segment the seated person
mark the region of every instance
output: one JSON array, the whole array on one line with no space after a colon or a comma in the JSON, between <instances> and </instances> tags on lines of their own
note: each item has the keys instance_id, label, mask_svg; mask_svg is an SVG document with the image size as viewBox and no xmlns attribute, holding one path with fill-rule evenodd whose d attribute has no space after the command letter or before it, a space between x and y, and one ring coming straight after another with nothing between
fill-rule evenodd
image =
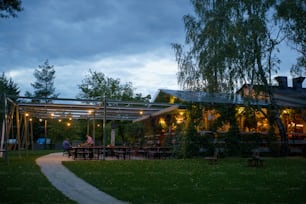
<instances>
[{"instance_id":1,"label":"seated person","mask_svg":"<svg viewBox=\"0 0 306 204\"><path fill-rule=\"evenodd\" d=\"M87 139L83 145L86 146L93 146L94 145L94 141L92 137L90 135L86 135Z\"/></svg>"},{"instance_id":2,"label":"seated person","mask_svg":"<svg viewBox=\"0 0 306 204\"><path fill-rule=\"evenodd\" d=\"M68 152L68 155L71 156L70 149L71 151L72 147L69 141L69 138L67 138L63 141L63 145L62 143L64 151Z\"/></svg>"}]
</instances>

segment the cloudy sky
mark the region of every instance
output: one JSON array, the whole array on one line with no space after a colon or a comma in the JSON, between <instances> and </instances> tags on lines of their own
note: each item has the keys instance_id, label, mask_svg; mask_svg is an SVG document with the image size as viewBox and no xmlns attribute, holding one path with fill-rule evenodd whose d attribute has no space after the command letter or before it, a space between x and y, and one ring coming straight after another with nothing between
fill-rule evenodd
<instances>
[{"instance_id":1,"label":"cloudy sky","mask_svg":"<svg viewBox=\"0 0 306 204\"><path fill-rule=\"evenodd\" d=\"M27 91L33 92L31 85L35 81L34 70L48 59L50 65L54 65L56 73L55 86L56 92L60 94L59 98L74 98L79 92L78 86L88 73L89 69L103 73L108 77L120 79L122 83L131 82L137 93L154 95L159 88L179 89L176 76L177 67L171 43L184 43L185 34L182 16L192 12L192 8L189 0L64 0L22 0L24 11L18 14L18 18L0 19L0 72L5 72L6 76L10 77L20 86L22 96ZM288 69L295 61L294 53L288 49L282 49L281 58L283 62L279 74L288 75Z\"/></svg>"}]
</instances>

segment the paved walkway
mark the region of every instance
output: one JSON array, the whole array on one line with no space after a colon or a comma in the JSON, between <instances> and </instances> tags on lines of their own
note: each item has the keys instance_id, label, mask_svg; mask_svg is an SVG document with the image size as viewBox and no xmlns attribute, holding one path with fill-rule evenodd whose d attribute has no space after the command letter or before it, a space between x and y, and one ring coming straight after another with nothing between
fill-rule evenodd
<instances>
[{"instance_id":1,"label":"paved walkway","mask_svg":"<svg viewBox=\"0 0 306 204\"><path fill-rule=\"evenodd\" d=\"M121 204L125 202L120 201L113 197L99 190L78 177L62 165L61 161L73 161L70 158L63 156L63 153L53 153L39 158L35 161L40 167L43 174L45 174L49 181L60 191L72 200L73 200L81 204Z\"/></svg>"}]
</instances>

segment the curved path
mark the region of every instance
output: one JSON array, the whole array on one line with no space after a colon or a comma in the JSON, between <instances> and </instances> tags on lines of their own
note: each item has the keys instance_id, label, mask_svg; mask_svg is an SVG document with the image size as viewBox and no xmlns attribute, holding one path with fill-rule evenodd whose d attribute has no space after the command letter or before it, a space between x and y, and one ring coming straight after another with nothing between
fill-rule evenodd
<instances>
[{"instance_id":1,"label":"curved path","mask_svg":"<svg viewBox=\"0 0 306 204\"><path fill-rule=\"evenodd\" d=\"M63 156L63 153L53 153L48 155L40 157L36 159L36 163L40 166L42 172L55 187L64 194L72 200L76 201L78 203L83 204L121 204L125 202L120 201L113 197L99 190L78 177L62 165L62 161L73 161L70 158Z\"/></svg>"}]
</instances>

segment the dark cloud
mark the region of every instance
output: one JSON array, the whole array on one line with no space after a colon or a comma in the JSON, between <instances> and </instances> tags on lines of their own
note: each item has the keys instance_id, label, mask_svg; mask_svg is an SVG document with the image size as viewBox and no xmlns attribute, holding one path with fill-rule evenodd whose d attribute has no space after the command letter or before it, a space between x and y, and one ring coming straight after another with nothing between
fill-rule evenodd
<instances>
[{"instance_id":1,"label":"dark cloud","mask_svg":"<svg viewBox=\"0 0 306 204\"><path fill-rule=\"evenodd\" d=\"M1 27L5 29L0 34L0 39L6 39L5 41L1 41L0 62L1 67L8 67L18 65L29 65L36 61L42 61L47 58L52 60L61 59L87 59L96 54L109 56L120 54L128 54L139 53L165 46L170 46L170 43L182 39L183 33L183 29L182 16L188 12L188 5L190 4L188 0L123 0L67 0L63 1L59 0L33 0L31 1L23 1L24 10L17 19L0 19Z\"/></svg>"},{"instance_id":2,"label":"dark cloud","mask_svg":"<svg viewBox=\"0 0 306 204\"><path fill-rule=\"evenodd\" d=\"M78 91L77 85L80 84L86 73L90 69L100 71L113 78L120 78L122 82L132 82L138 89L152 93L152 91L165 86L172 87L176 86L175 65L173 54L170 43L184 40L184 29L182 17L192 9L189 0L68 0L23 0L24 11L18 14L18 18L0 19L0 71L8 73L19 85L23 93L31 88L30 83L36 80L33 76L34 70L48 58L50 64L55 66L56 74L55 86L61 97L74 97ZM171 70L167 75L160 70ZM169 77L169 73L173 73L173 78ZM161 79L164 75L167 79Z\"/></svg>"},{"instance_id":3,"label":"dark cloud","mask_svg":"<svg viewBox=\"0 0 306 204\"><path fill-rule=\"evenodd\" d=\"M18 14L18 18L0 19L0 72L7 72L19 85L23 93L31 88L30 84L36 79L32 76L35 69L47 59L56 69L56 78L55 82L56 92L61 93L60 97L74 97L78 92L77 86L82 80L89 69L100 71L113 78L120 78L122 82L131 82L141 91L151 94L159 88L177 88L176 75L177 69L173 51L170 44L174 42L184 43L185 32L182 17L192 11L190 0L23 0L24 11ZM295 60L289 51L285 57Z\"/></svg>"}]
</instances>

